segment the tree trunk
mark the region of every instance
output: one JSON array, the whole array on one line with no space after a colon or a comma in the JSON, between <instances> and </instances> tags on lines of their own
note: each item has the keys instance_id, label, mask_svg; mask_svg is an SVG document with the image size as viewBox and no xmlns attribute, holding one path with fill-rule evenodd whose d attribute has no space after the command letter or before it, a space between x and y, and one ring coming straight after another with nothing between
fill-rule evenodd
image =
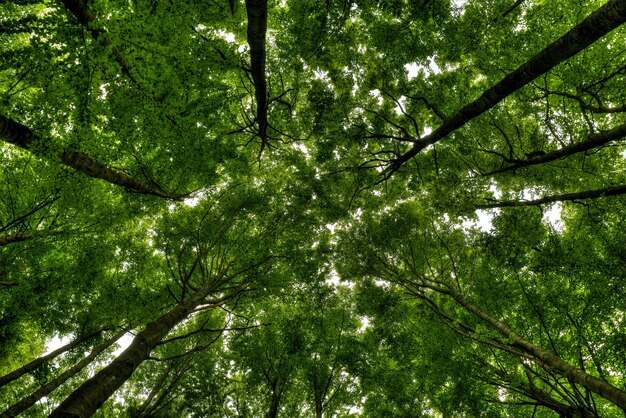
<instances>
[{"instance_id":1,"label":"tree trunk","mask_svg":"<svg viewBox=\"0 0 626 418\"><path fill-rule=\"evenodd\" d=\"M215 282L209 281L192 296L182 301L169 311L153 322L148 324L144 330L137 334L128 348L107 366L90 379L85 382L65 399L51 414L50 418L85 418L90 416L120 387L149 356L151 352L160 342L177 324L183 320L200 305L205 303L205 299L211 291L214 291ZM228 300L229 296L225 296L220 302Z\"/></svg>"},{"instance_id":2,"label":"tree trunk","mask_svg":"<svg viewBox=\"0 0 626 418\"><path fill-rule=\"evenodd\" d=\"M251 66L251 74L254 85L256 105L256 120L259 130L259 136L261 139L261 154L266 144L267 130L268 125L267 116L267 87L265 74L266 70L266 45L265 40L267 28L267 0L246 0L246 6L248 22L247 33L247 40L250 48Z\"/></svg>"},{"instance_id":3,"label":"tree trunk","mask_svg":"<svg viewBox=\"0 0 626 418\"><path fill-rule=\"evenodd\" d=\"M1 377L0 378L0 387L5 385L36 369L37 367L53 358L54 358L63 353L69 351L81 343L90 339L98 335L104 331L104 329L99 330L75 339L69 343L43 356L38 358L15 370ZM16 286L17 282L15 282Z\"/></svg>"},{"instance_id":4,"label":"tree trunk","mask_svg":"<svg viewBox=\"0 0 626 418\"><path fill-rule=\"evenodd\" d=\"M392 162L387 168L384 173L386 177L390 176L406 162L415 156L427 146L434 144L470 121L493 107L509 95L547 72L565 60L577 54L594 42L626 22L626 2L622 0L611 0L594 12L572 29L486 91L478 98L457 111L452 117L448 118L433 132L419 139L411 149Z\"/></svg>"},{"instance_id":5,"label":"tree trunk","mask_svg":"<svg viewBox=\"0 0 626 418\"><path fill-rule=\"evenodd\" d=\"M62 0L63 4L84 27L89 30L93 38L101 43L105 47L111 46L113 55L120 66L123 73L127 75L132 81L136 81L130 73L130 67L127 61L117 47L112 44L105 29L95 27L93 22L97 19L95 14L83 0Z\"/></svg>"},{"instance_id":6,"label":"tree trunk","mask_svg":"<svg viewBox=\"0 0 626 418\"><path fill-rule=\"evenodd\" d=\"M578 153L590 150L596 148L613 141L624 140L626 136L626 124L622 124L608 131L595 133L589 135L586 140L552 151L540 156L526 160L516 161L512 165L490 172L484 175L491 175L518 169L525 167L553 161Z\"/></svg>"},{"instance_id":7,"label":"tree trunk","mask_svg":"<svg viewBox=\"0 0 626 418\"><path fill-rule=\"evenodd\" d=\"M112 345L126 333L124 329L113 336L100 345L96 347L83 359L62 374L42 386L32 394L22 399L13 405L6 411L0 415L0 418L6 418L15 417L33 405L42 398L58 388L70 378L82 370L86 366L92 362L101 353Z\"/></svg>"},{"instance_id":8,"label":"tree trunk","mask_svg":"<svg viewBox=\"0 0 626 418\"><path fill-rule=\"evenodd\" d=\"M490 325L499 333L505 337L510 341L510 345L528 354L530 358L537 360L544 366L560 374L565 377L571 382L580 385L588 390L601 396L623 409L626 410L626 393L618 388L569 364L557 356L538 346L524 339L514 331L510 327L468 301L460 294L452 290L448 290L442 293L447 294L455 300L462 307L486 323Z\"/></svg>"},{"instance_id":9,"label":"tree trunk","mask_svg":"<svg viewBox=\"0 0 626 418\"><path fill-rule=\"evenodd\" d=\"M54 234L58 231L49 230L45 231L26 231L15 233L9 234L4 236L0 236L0 247L8 245L14 243L21 242L29 240L36 238L46 237Z\"/></svg>"},{"instance_id":10,"label":"tree trunk","mask_svg":"<svg viewBox=\"0 0 626 418\"><path fill-rule=\"evenodd\" d=\"M174 200L183 200L188 194L172 193L164 190L156 184L147 183L106 165L86 154L66 147L58 155L62 163L79 171L91 177L101 179L113 184L122 186L133 192L153 195ZM50 157L48 147L45 141L37 136L27 127L0 115L0 140L10 143L31 152L39 154L45 157Z\"/></svg>"},{"instance_id":11,"label":"tree trunk","mask_svg":"<svg viewBox=\"0 0 626 418\"><path fill-rule=\"evenodd\" d=\"M565 194L549 196L545 196L539 199L527 201L504 201L488 204L476 205L476 209L483 209L507 207L534 206L550 203L568 201L597 198L617 195L626 194L626 185L618 185L605 188L587 191Z\"/></svg>"}]
</instances>

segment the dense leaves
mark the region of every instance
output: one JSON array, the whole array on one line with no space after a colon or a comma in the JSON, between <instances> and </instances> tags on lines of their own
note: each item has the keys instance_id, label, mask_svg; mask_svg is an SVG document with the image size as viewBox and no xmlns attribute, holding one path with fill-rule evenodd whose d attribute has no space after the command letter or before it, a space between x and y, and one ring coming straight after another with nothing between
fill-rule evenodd
<instances>
[{"instance_id":1,"label":"dense leaves","mask_svg":"<svg viewBox=\"0 0 626 418\"><path fill-rule=\"evenodd\" d=\"M626 411L626 234L626 107L625 2L510 0L471 2L447 0L210 1L18 0L0 3L0 302L0 416L243 417L452 416L618 417Z\"/></svg>"}]
</instances>

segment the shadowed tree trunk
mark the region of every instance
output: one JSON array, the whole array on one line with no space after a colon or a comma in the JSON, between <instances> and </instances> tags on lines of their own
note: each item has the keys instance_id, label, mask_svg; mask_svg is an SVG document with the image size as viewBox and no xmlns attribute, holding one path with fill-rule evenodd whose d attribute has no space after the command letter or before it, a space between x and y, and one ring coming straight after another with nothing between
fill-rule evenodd
<instances>
[{"instance_id":1,"label":"shadowed tree trunk","mask_svg":"<svg viewBox=\"0 0 626 418\"><path fill-rule=\"evenodd\" d=\"M4 236L0 236L0 247L8 245L12 243L20 242L29 240L39 238L50 236L58 233L58 231L50 230L42 230L40 231L27 231L10 234Z\"/></svg>"},{"instance_id":2,"label":"shadowed tree trunk","mask_svg":"<svg viewBox=\"0 0 626 418\"><path fill-rule=\"evenodd\" d=\"M622 124L612 129L607 131L589 134L586 140L552 151L536 157L525 160L514 161L512 165L484 174L491 175L514 170L525 167L553 161L578 153L587 151L601 146L613 141L625 140L626 134L626 124Z\"/></svg>"},{"instance_id":3,"label":"shadowed tree trunk","mask_svg":"<svg viewBox=\"0 0 626 418\"><path fill-rule=\"evenodd\" d=\"M137 334L128 348L106 367L84 383L72 393L52 413L49 417L58 418L83 418L91 416L134 372L150 355L152 351L175 326L185 319L201 305L208 304L215 306L220 305L234 298L246 289L242 286L237 288L230 293L211 302L205 299L216 290L216 286L227 281L226 277L228 266L225 271L220 272L217 277L209 281L192 295L181 301L172 309L153 322L149 323L144 330Z\"/></svg>"},{"instance_id":4,"label":"shadowed tree trunk","mask_svg":"<svg viewBox=\"0 0 626 418\"><path fill-rule=\"evenodd\" d=\"M42 386L32 394L22 399L13 405L7 410L4 413L0 414L0 418L7 418L16 416L32 406L39 400L59 387L69 379L81 371L85 367L94 361L96 357L111 346L125 334L127 330L122 330L108 339L100 345L96 347L83 359L57 377Z\"/></svg>"},{"instance_id":5,"label":"shadowed tree trunk","mask_svg":"<svg viewBox=\"0 0 626 418\"><path fill-rule=\"evenodd\" d=\"M465 106L448 118L436 129L431 133L419 139L408 151L392 161L383 174L387 179L406 162L415 156L427 146L434 144L470 121L493 107L512 93L529 83L567 59L579 53L591 44L622 24L626 21L626 2L622 0L611 0L590 15L579 24L505 77L499 82L487 90L478 98Z\"/></svg>"},{"instance_id":6,"label":"shadowed tree trunk","mask_svg":"<svg viewBox=\"0 0 626 418\"><path fill-rule=\"evenodd\" d=\"M111 51L115 59L121 67L123 73L127 75L132 81L136 81L130 73L130 67L127 61L116 46L112 44L106 30L95 27L93 22L95 21L96 17L95 13L89 8L85 1L81 0L61 0L65 6L80 23L87 29L88 29L94 39L98 41L105 47L111 46Z\"/></svg>"},{"instance_id":7,"label":"shadowed tree trunk","mask_svg":"<svg viewBox=\"0 0 626 418\"><path fill-rule=\"evenodd\" d=\"M187 194L172 193L164 190L156 184L145 182L104 164L85 153L65 147L57 155L63 164L94 178L102 179L110 183L122 186L133 192L152 195L174 200L181 200L188 196ZM37 136L27 127L4 116L0 115L0 140L10 143L26 150L50 158L48 147L45 140Z\"/></svg>"},{"instance_id":8,"label":"shadowed tree trunk","mask_svg":"<svg viewBox=\"0 0 626 418\"><path fill-rule=\"evenodd\" d=\"M258 134L261 139L261 150L259 156L263 151L266 145L268 124L267 117L267 86L265 74L266 70L266 45L265 40L267 28L267 0L246 0L246 6L248 22L247 31L247 40L250 48L251 66L251 74L254 85L256 106L256 120L259 130Z\"/></svg>"},{"instance_id":9,"label":"shadowed tree trunk","mask_svg":"<svg viewBox=\"0 0 626 418\"><path fill-rule=\"evenodd\" d=\"M13 371L1 377L0 378L0 387L5 385L36 369L37 367L53 358L54 358L63 353L71 350L81 343L90 339L102 333L105 329L101 329L79 337L67 344L47 354L36 359ZM16 281L14 285L18 285ZM0 282L1 285L4 282Z\"/></svg>"},{"instance_id":10,"label":"shadowed tree trunk","mask_svg":"<svg viewBox=\"0 0 626 418\"><path fill-rule=\"evenodd\" d=\"M478 205L474 206L478 209L500 208L505 207L534 206L563 201L569 201L598 198L617 195L626 194L626 185L618 185L600 189L588 191L550 196L546 196L539 199L526 201L502 201L489 204Z\"/></svg>"}]
</instances>

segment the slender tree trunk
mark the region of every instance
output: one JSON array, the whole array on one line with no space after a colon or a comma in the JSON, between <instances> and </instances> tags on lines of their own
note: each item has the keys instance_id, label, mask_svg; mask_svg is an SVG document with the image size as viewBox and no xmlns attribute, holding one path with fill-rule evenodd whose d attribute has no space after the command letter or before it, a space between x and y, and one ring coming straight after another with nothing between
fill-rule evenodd
<instances>
[{"instance_id":1,"label":"slender tree trunk","mask_svg":"<svg viewBox=\"0 0 626 418\"><path fill-rule=\"evenodd\" d=\"M272 384L272 398L269 409L265 416L267 418L275 418L277 417L280 404L282 396L283 395L285 386L284 383L279 376Z\"/></svg>"},{"instance_id":2,"label":"slender tree trunk","mask_svg":"<svg viewBox=\"0 0 626 418\"><path fill-rule=\"evenodd\" d=\"M565 194L549 196L545 196L539 199L527 201L504 201L488 204L476 205L476 209L483 209L507 207L534 206L550 203L566 201L589 199L625 194L626 194L626 185L618 185L605 188L587 191Z\"/></svg>"},{"instance_id":3,"label":"slender tree trunk","mask_svg":"<svg viewBox=\"0 0 626 418\"><path fill-rule=\"evenodd\" d=\"M261 149L261 154L266 144L267 130L268 125L267 116L267 86L265 72L266 74L266 44L265 40L267 28L267 0L245 0L246 6L248 22L247 33L247 40L250 47L251 67L251 74L254 85L256 105L256 120L259 130L259 136L262 142Z\"/></svg>"},{"instance_id":4,"label":"slender tree trunk","mask_svg":"<svg viewBox=\"0 0 626 418\"><path fill-rule=\"evenodd\" d=\"M587 151L591 149L599 147L613 141L624 140L626 136L626 124L622 124L608 131L595 133L589 135L586 140L552 151L540 156L526 160L516 161L511 165L488 173L485 175L491 175L521 168L553 161L578 153Z\"/></svg>"},{"instance_id":5,"label":"slender tree trunk","mask_svg":"<svg viewBox=\"0 0 626 418\"><path fill-rule=\"evenodd\" d=\"M0 287L12 287L17 286L20 284L16 281L0 281ZM3 385L0 383L0 388ZM0 377L0 381L1 382L1 378Z\"/></svg>"},{"instance_id":6,"label":"slender tree trunk","mask_svg":"<svg viewBox=\"0 0 626 418\"><path fill-rule=\"evenodd\" d=\"M123 336L127 331L122 330L92 350L90 354L66 371L42 386L32 394L22 399L13 405L6 411L0 415L0 418L6 418L15 417L33 405L42 398L58 388L70 378L82 370L86 366L94 361L97 356L112 345Z\"/></svg>"},{"instance_id":7,"label":"slender tree trunk","mask_svg":"<svg viewBox=\"0 0 626 418\"><path fill-rule=\"evenodd\" d=\"M191 356L186 356L178 367L173 377L165 389L161 390L164 383L164 379L161 383L160 387L150 393L150 395L136 416L139 418L142 417L150 417L155 414L168 403L164 402L172 391L179 383L182 378L188 373L192 366L190 362ZM174 368L172 367L163 375L166 379L170 373ZM155 398L157 394L156 400L152 402Z\"/></svg>"},{"instance_id":8,"label":"slender tree trunk","mask_svg":"<svg viewBox=\"0 0 626 418\"><path fill-rule=\"evenodd\" d=\"M453 298L459 305L486 323L510 341L511 346L523 351L546 367L566 377L569 381L579 385L594 393L598 394L626 411L626 392L614 386L571 365L552 353L524 339L506 324L498 320L485 311L469 302L460 294L452 290L441 291L441 289L437 288L439 292L446 294Z\"/></svg>"},{"instance_id":9,"label":"slender tree trunk","mask_svg":"<svg viewBox=\"0 0 626 418\"><path fill-rule=\"evenodd\" d=\"M448 118L433 132L421 138L413 145L411 149L392 162L385 171L385 176L389 177L407 161L411 159L428 146L434 144L478 116L495 106L506 97L569 58L579 53L594 42L626 22L626 2L622 0L609 0L606 4L594 12L572 29L483 93L480 97L463 107L452 116Z\"/></svg>"},{"instance_id":10,"label":"slender tree trunk","mask_svg":"<svg viewBox=\"0 0 626 418\"><path fill-rule=\"evenodd\" d=\"M111 46L111 50L115 59L121 67L123 73L125 73L131 80L135 81L130 72L130 67L126 59L116 46L112 44L107 32L101 28L97 28L94 24L96 17L95 13L90 9L85 1L81 0L61 0L65 6L80 23L87 29L88 29L94 39L98 41L105 47Z\"/></svg>"},{"instance_id":11,"label":"slender tree trunk","mask_svg":"<svg viewBox=\"0 0 626 418\"><path fill-rule=\"evenodd\" d=\"M66 147L57 155L63 164L94 178L102 179L110 183L118 185L137 193L148 194L174 200L183 200L188 194L172 193L164 190L156 184L147 183L106 165L86 154ZM50 157L48 147L45 140L35 135L29 128L14 121L0 114L0 140L10 143L31 152L39 154L45 157Z\"/></svg>"},{"instance_id":12,"label":"slender tree trunk","mask_svg":"<svg viewBox=\"0 0 626 418\"><path fill-rule=\"evenodd\" d=\"M26 231L15 233L9 234L4 236L0 236L0 247L8 245L14 243L21 242L37 238L45 237L53 235L59 231L47 230L42 231Z\"/></svg>"},{"instance_id":13,"label":"slender tree trunk","mask_svg":"<svg viewBox=\"0 0 626 418\"><path fill-rule=\"evenodd\" d=\"M54 410L50 416L52 418L83 418L91 416L134 372L149 356L151 352L160 342L177 324L183 320L200 305L205 303L205 299L211 291L214 291L214 282L209 282L190 297L182 301L169 311L153 322L148 324L144 330L137 334L128 348L107 366L90 379L85 382L65 399L58 408ZM221 302L227 300L231 297L235 297L236 292L223 298Z\"/></svg>"},{"instance_id":14,"label":"slender tree trunk","mask_svg":"<svg viewBox=\"0 0 626 418\"><path fill-rule=\"evenodd\" d=\"M40 365L56 357L61 354L71 350L83 342L95 337L104 331L106 329L101 329L91 333L77 338L65 345L45 355L40 357L9 373L1 377L0 378L0 387L5 385L36 369Z\"/></svg>"}]
</instances>

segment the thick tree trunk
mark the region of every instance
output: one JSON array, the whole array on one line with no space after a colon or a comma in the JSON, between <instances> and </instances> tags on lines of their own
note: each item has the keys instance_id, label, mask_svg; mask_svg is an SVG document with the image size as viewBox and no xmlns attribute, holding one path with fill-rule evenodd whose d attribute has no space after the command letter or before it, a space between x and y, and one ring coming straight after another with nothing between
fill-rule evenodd
<instances>
[{"instance_id":1,"label":"thick tree trunk","mask_svg":"<svg viewBox=\"0 0 626 418\"><path fill-rule=\"evenodd\" d=\"M1 377L0 378L0 387L5 385L36 369L40 365L56 357L61 354L71 350L80 344L98 335L104 331L104 329L99 330L77 338L65 345L47 354L36 359L13 371ZM18 285L16 281L14 285Z\"/></svg>"},{"instance_id":2,"label":"thick tree trunk","mask_svg":"<svg viewBox=\"0 0 626 418\"><path fill-rule=\"evenodd\" d=\"M266 74L266 44L265 40L267 28L267 0L246 0L246 6L248 22L247 33L247 40L250 48L251 66L251 74L254 85L256 105L256 120L259 130L259 136L262 142L261 153L266 143L268 122L267 119L267 86L265 72Z\"/></svg>"},{"instance_id":3,"label":"thick tree trunk","mask_svg":"<svg viewBox=\"0 0 626 418\"><path fill-rule=\"evenodd\" d=\"M594 42L626 22L626 2L622 0L610 0L606 4L590 15L575 27L483 93L480 97L463 107L451 117L446 119L436 130L418 140L411 149L392 162L384 172L386 177L390 176L406 162L415 156L427 146L434 144L470 121L493 107L509 95L547 72L562 62L579 53Z\"/></svg>"},{"instance_id":4,"label":"thick tree trunk","mask_svg":"<svg viewBox=\"0 0 626 418\"><path fill-rule=\"evenodd\" d=\"M91 416L134 372L149 356L152 351L161 341L177 324L183 320L200 305L205 303L205 299L211 291L214 291L214 282L209 282L189 298L182 301L172 309L153 322L148 324L144 330L137 334L128 348L107 366L90 379L85 382L65 399L58 408L54 410L50 416L52 418L85 418ZM233 297L236 293L222 297L221 302Z\"/></svg>"},{"instance_id":5,"label":"thick tree trunk","mask_svg":"<svg viewBox=\"0 0 626 418\"><path fill-rule=\"evenodd\" d=\"M571 382L580 385L588 390L601 396L623 409L626 410L626 392L614 386L571 365L555 355L523 338L507 325L495 318L485 311L469 302L460 294L452 290L439 291L450 296L462 307L489 325L499 333L510 341L510 345L527 354L530 358L534 359L544 366L567 378Z\"/></svg>"},{"instance_id":6,"label":"thick tree trunk","mask_svg":"<svg viewBox=\"0 0 626 418\"><path fill-rule=\"evenodd\" d=\"M58 155L62 163L91 177L101 179L113 184L119 185L137 193L152 195L174 200L183 200L188 194L172 193L164 190L157 185L144 182L106 165L86 154L66 147ZM48 147L45 141L37 136L27 127L0 115L0 140L7 142L34 153L40 154L45 157L50 157Z\"/></svg>"},{"instance_id":7,"label":"thick tree trunk","mask_svg":"<svg viewBox=\"0 0 626 418\"><path fill-rule=\"evenodd\" d=\"M587 151L601 146L613 141L624 140L626 136L626 124L622 124L612 129L607 131L590 134L586 140L567 146L527 160L516 161L511 165L488 173L485 175L492 175L534 165L550 162L578 153Z\"/></svg>"},{"instance_id":8,"label":"thick tree trunk","mask_svg":"<svg viewBox=\"0 0 626 418\"><path fill-rule=\"evenodd\" d=\"M476 205L476 209L483 209L507 207L534 206L557 202L590 199L617 195L626 194L626 185L618 185L600 189L559 195L547 196L535 200L525 201L502 201L489 204Z\"/></svg>"},{"instance_id":9,"label":"thick tree trunk","mask_svg":"<svg viewBox=\"0 0 626 418\"><path fill-rule=\"evenodd\" d=\"M42 398L58 388L70 378L79 372L89 364L93 362L98 355L108 348L123 336L127 331L122 330L92 350L90 354L66 371L42 386L32 394L22 399L13 405L6 411L0 415L0 418L6 418L15 417L33 405Z\"/></svg>"}]
</instances>

